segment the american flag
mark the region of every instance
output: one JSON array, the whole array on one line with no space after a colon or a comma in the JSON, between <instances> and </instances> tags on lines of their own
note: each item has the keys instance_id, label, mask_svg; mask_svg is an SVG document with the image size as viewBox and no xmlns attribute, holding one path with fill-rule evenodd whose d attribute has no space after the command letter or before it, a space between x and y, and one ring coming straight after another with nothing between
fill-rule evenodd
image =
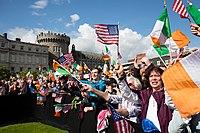
<instances>
[{"instance_id":1,"label":"american flag","mask_svg":"<svg viewBox=\"0 0 200 133\"><path fill-rule=\"evenodd\" d=\"M58 62L64 66L65 66L71 62L74 62L74 59L72 53L68 53L70 54L66 54L58 58Z\"/></svg>"},{"instance_id":2,"label":"american flag","mask_svg":"<svg viewBox=\"0 0 200 133\"><path fill-rule=\"evenodd\" d=\"M172 10L177 13L181 15L179 16L182 18L188 18L189 15L187 11L182 2L182 0L174 0L173 7L172 5Z\"/></svg>"},{"instance_id":3,"label":"american flag","mask_svg":"<svg viewBox=\"0 0 200 133\"><path fill-rule=\"evenodd\" d=\"M114 44L118 45L119 41L119 34L118 25L114 25L100 24L94 24L95 29L96 27L96 32L98 39L99 42L101 43L111 45L109 44Z\"/></svg>"},{"instance_id":4,"label":"american flag","mask_svg":"<svg viewBox=\"0 0 200 133\"><path fill-rule=\"evenodd\" d=\"M114 121L114 125L115 133L134 133L135 131L134 129L122 116L117 112L116 111L111 105L109 105L110 111L112 115Z\"/></svg>"}]
</instances>

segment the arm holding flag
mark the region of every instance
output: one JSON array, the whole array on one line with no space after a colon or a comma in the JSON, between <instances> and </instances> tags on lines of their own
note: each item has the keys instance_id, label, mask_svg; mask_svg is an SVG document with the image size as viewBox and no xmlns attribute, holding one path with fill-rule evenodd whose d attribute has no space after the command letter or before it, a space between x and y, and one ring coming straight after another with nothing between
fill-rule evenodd
<instances>
[{"instance_id":1,"label":"arm holding flag","mask_svg":"<svg viewBox=\"0 0 200 133\"><path fill-rule=\"evenodd\" d=\"M196 24L191 23L190 26L192 34L200 37L200 26L199 26Z\"/></svg>"}]
</instances>

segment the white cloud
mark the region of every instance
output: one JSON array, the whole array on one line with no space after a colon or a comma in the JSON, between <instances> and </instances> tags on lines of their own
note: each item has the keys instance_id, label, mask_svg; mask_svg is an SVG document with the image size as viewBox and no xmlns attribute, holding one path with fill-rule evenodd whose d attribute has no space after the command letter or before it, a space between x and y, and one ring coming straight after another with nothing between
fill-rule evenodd
<instances>
[{"instance_id":1,"label":"white cloud","mask_svg":"<svg viewBox=\"0 0 200 133\"><path fill-rule=\"evenodd\" d=\"M32 29L24 28L16 27L7 31L8 35L8 38L11 40L15 40L15 38L21 38L21 41L25 42L36 43L36 37L39 33L44 32L48 32L48 31L42 28L41 29L37 28Z\"/></svg>"},{"instance_id":2,"label":"white cloud","mask_svg":"<svg viewBox=\"0 0 200 133\"><path fill-rule=\"evenodd\" d=\"M66 27L68 28L72 26L74 24L72 23L66 23L65 26Z\"/></svg>"},{"instance_id":3,"label":"white cloud","mask_svg":"<svg viewBox=\"0 0 200 133\"><path fill-rule=\"evenodd\" d=\"M73 33L74 37L72 38L71 39L71 44L75 44L77 50L88 51L93 52L97 52L99 51L98 44L96 44L96 39L95 39L96 37L94 33L95 32L93 28L87 24L82 24L84 25L80 25L78 31L78 33Z\"/></svg>"},{"instance_id":4,"label":"white cloud","mask_svg":"<svg viewBox=\"0 0 200 133\"><path fill-rule=\"evenodd\" d=\"M122 59L121 63L127 62L127 60L135 58L136 55L140 53L146 53L149 58L153 56L154 58L156 55L154 51L150 49L151 40L149 36L145 37L133 30L128 28L126 28L119 31L120 37L120 41L119 46L120 52L123 58ZM66 33L71 39L69 50L70 52L72 44L75 44L76 50L92 52L99 53L101 54L103 50L105 53L105 46L97 41L97 37L95 31L95 29L88 24L86 23L79 26L78 31L73 31L70 33ZM12 39L13 40L16 38L21 38L22 41L35 43L36 41L36 34L37 36L40 32L44 32L47 33L48 31L44 29L34 28L33 29L23 28L15 27L17 28L11 29L8 32L8 37ZM116 45L107 45L112 54L112 59L116 59L117 51L116 53L117 47Z\"/></svg>"},{"instance_id":5,"label":"white cloud","mask_svg":"<svg viewBox=\"0 0 200 133\"><path fill-rule=\"evenodd\" d=\"M71 20L72 24L73 23L79 20L80 18L81 17L77 14L74 14L70 16Z\"/></svg>"},{"instance_id":6,"label":"white cloud","mask_svg":"<svg viewBox=\"0 0 200 133\"><path fill-rule=\"evenodd\" d=\"M40 0L36 1L32 6L31 4L31 8L38 9L43 9L47 6L48 2L48 0Z\"/></svg>"},{"instance_id":7,"label":"white cloud","mask_svg":"<svg viewBox=\"0 0 200 133\"><path fill-rule=\"evenodd\" d=\"M42 13L34 12L33 10L32 15L39 16L46 16L46 13Z\"/></svg>"},{"instance_id":8,"label":"white cloud","mask_svg":"<svg viewBox=\"0 0 200 133\"><path fill-rule=\"evenodd\" d=\"M53 3L57 5L60 5L67 1L68 5L69 4L72 2L69 0L52 0L52 4Z\"/></svg>"},{"instance_id":9,"label":"white cloud","mask_svg":"<svg viewBox=\"0 0 200 133\"><path fill-rule=\"evenodd\" d=\"M150 37L144 37L140 34L128 28L123 29L125 30L120 30L120 41L119 46L120 52L123 58L122 57L122 62L127 62L127 60L135 58L136 55L140 53L147 53L145 52L149 51L151 42ZM79 26L78 33L75 37L71 38L71 44L75 44L77 50L79 50L95 52L101 53L103 49L104 53L105 51L105 46L97 41L97 39L95 31L91 26L87 24L84 24ZM109 45L107 46L112 53L113 59L116 59L117 52L117 46L115 45ZM151 53L153 52L149 52L147 54L149 55L146 55L150 57L152 56Z\"/></svg>"},{"instance_id":10,"label":"white cloud","mask_svg":"<svg viewBox=\"0 0 200 133\"><path fill-rule=\"evenodd\" d=\"M74 23L80 19L80 16L77 14L72 14L74 15L70 15L71 21L71 23L67 23L66 22L65 27L68 28L72 26L76 24Z\"/></svg>"}]
</instances>

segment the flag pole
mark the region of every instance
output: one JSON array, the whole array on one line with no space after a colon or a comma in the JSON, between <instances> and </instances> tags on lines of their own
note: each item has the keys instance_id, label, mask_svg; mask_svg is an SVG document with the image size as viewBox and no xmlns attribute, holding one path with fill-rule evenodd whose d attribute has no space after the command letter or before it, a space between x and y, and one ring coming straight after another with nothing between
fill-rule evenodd
<instances>
[{"instance_id":1,"label":"flag pole","mask_svg":"<svg viewBox=\"0 0 200 133\"><path fill-rule=\"evenodd\" d=\"M82 83L79 79L72 75L70 71L65 68L61 63L60 65L63 69L69 73L70 73L70 76L80 83Z\"/></svg>"},{"instance_id":2,"label":"flag pole","mask_svg":"<svg viewBox=\"0 0 200 133\"><path fill-rule=\"evenodd\" d=\"M191 2L188 0L186 0L189 5L191 5ZM189 20L190 24L192 23L190 18L188 17L187 19Z\"/></svg>"},{"instance_id":3,"label":"flag pole","mask_svg":"<svg viewBox=\"0 0 200 133\"><path fill-rule=\"evenodd\" d=\"M153 48L155 53L156 53L165 66L166 68L167 66L166 64L161 57L155 49ZM153 45L150 46L153 47Z\"/></svg>"},{"instance_id":4,"label":"flag pole","mask_svg":"<svg viewBox=\"0 0 200 133\"><path fill-rule=\"evenodd\" d=\"M166 7L166 0L164 0L164 7Z\"/></svg>"},{"instance_id":5,"label":"flag pole","mask_svg":"<svg viewBox=\"0 0 200 133\"><path fill-rule=\"evenodd\" d=\"M117 51L117 59L118 59L119 47L119 42L118 40ZM119 21L118 24L118 29L119 30L120 23ZM118 35L118 38L120 36ZM119 35L119 32L119 31L118 32Z\"/></svg>"}]
</instances>

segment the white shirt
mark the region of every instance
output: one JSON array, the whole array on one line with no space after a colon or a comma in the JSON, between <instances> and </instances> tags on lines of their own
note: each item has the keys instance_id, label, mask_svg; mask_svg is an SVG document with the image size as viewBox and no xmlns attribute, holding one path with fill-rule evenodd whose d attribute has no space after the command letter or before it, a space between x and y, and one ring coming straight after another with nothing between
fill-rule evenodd
<instances>
[{"instance_id":1,"label":"white shirt","mask_svg":"<svg viewBox=\"0 0 200 133\"><path fill-rule=\"evenodd\" d=\"M129 113L128 119L133 122L138 123L139 119L138 118L139 113L140 115L141 109L141 101L136 93L135 93L128 87L127 83L124 78L124 80L120 81L119 83L119 87L121 91L121 94L119 95L113 95L109 94L109 101L112 103L117 104L117 103L119 104L118 108L121 109L127 109L127 110Z\"/></svg>"},{"instance_id":2,"label":"white shirt","mask_svg":"<svg viewBox=\"0 0 200 133\"><path fill-rule=\"evenodd\" d=\"M160 132L161 130L158 118L157 113L158 109L157 108L157 103L153 96L151 95L150 99L149 100L148 108L147 112L146 119L148 119L153 122L153 123L159 130Z\"/></svg>"}]
</instances>

